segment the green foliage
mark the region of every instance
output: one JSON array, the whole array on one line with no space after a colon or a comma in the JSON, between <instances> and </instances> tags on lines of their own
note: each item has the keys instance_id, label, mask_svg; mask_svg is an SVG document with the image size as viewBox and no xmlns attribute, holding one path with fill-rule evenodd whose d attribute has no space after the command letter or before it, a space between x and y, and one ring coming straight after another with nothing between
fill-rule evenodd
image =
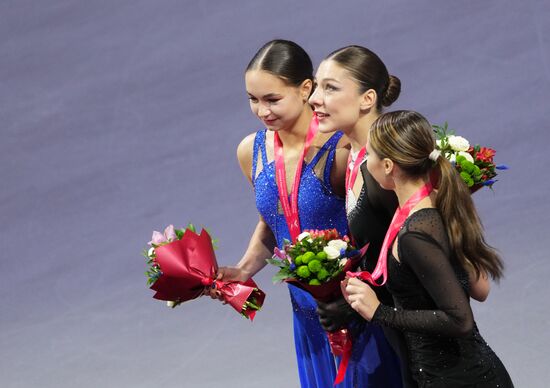
<instances>
[{"instance_id":1,"label":"green foliage","mask_svg":"<svg viewBox=\"0 0 550 388\"><path fill-rule=\"evenodd\" d=\"M274 283L281 282L287 279L288 278L292 277L292 272L288 269L282 268L277 274L273 276L272 280Z\"/></svg>"}]
</instances>

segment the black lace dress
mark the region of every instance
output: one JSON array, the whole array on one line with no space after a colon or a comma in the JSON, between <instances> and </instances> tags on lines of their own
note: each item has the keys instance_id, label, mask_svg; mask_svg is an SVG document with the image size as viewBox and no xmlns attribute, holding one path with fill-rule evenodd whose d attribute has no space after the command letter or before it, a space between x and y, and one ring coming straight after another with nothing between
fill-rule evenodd
<instances>
[{"instance_id":1,"label":"black lace dress","mask_svg":"<svg viewBox=\"0 0 550 388\"><path fill-rule=\"evenodd\" d=\"M361 261L361 270L373 271L376 265L381 247L392 218L398 205L397 197L394 192L382 189L369 172L365 162L360 167L364 183L357 199L353 198L353 194L348 193L348 207L347 213L350 232L359 248L366 244L370 244L366 254ZM386 326L382 326L386 338L399 358L403 388L413 388L417 386L409 371L406 345L402 333L398 330ZM386 287L374 287L374 289L380 301L389 306L393 306L393 299ZM353 200L349 199L351 195Z\"/></svg>"},{"instance_id":2,"label":"black lace dress","mask_svg":"<svg viewBox=\"0 0 550 388\"><path fill-rule=\"evenodd\" d=\"M431 208L414 212L407 220L397 237L399 261L389 252L388 257L388 270L389 276L387 287L394 299L395 307L383 304L376 310L372 321L402 330L407 344L411 373L421 387L513 387L511 379L502 363L481 336L474 321L469 301L469 286L468 275L452 254L444 225L438 210Z\"/></svg>"}]
</instances>

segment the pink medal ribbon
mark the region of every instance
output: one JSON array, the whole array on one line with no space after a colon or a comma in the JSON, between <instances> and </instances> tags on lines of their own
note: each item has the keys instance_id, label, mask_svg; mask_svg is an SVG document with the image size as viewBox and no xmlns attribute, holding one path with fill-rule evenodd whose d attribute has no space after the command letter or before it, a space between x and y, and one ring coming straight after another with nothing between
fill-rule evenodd
<instances>
[{"instance_id":1,"label":"pink medal ribbon","mask_svg":"<svg viewBox=\"0 0 550 388\"><path fill-rule=\"evenodd\" d=\"M348 157L346 172L345 185L346 203L347 205L347 199L349 191L353 189L358 173L361 163L366 153L366 146L359 151L357 157L354 162L351 170L349 166L350 166L352 159L351 151ZM354 245L357 245L353 235L349 234Z\"/></svg>"},{"instance_id":2,"label":"pink medal ribbon","mask_svg":"<svg viewBox=\"0 0 550 388\"><path fill-rule=\"evenodd\" d=\"M349 166L351 163L352 158L351 151L348 160L348 167L346 170L346 183L345 181L346 195L351 189L352 191L356 180L360 165L366 153L366 147L363 147L359 152L354 162L352 169L350 170Z\"/></svg>"},{"instance_id":3,"label":"pink medal ribbon","mask_svg":"<svg viewBox=\"0 0 550 388\"><path fill-rule=\"evenodd\" d=\"M412 210L420 201L429 196L433 189L432 183L428 182L410 197L402 207L397 209L385 237L376 266L372 274L367 271L359 272L348 272L345 274L349 277L357 277L368 282L374 286L381 286L385 284L387 279L387 257L389 248L406 220L409 216ZM378 285L377 280L382 276L382 283Z\"/></svg>"},{"instance_id":4,"label":"pink medal ribbon","mask_svg":"<svg viewBox=\"0 0 550 388\"><path fill-rule=\"evenodd\" d=\"M285 167L283 145L277 132L274 133L274 146L276 173L276 181L279 193L279 197L283 210L290 234L292 242L295 242L301 231L298 209L298 194L300 183L304 158L307 153L309 148L318 129L318 119L314 114L309 127L304 146L297 164L290 201L286 181L286 172Z\"/></svg>"}]
</instances>

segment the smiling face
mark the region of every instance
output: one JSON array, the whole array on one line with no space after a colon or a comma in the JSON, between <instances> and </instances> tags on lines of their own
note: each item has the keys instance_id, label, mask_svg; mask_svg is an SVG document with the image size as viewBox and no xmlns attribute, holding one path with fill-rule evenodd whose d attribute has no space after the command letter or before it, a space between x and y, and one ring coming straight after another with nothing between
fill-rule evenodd
<instances>
[{"instance_id":1,"label":"smiling face","mask_svg":"<svg viewBox=\"0 0 550 388\"><path fill-rule=\"evenodd\" d=\"M283 129L291 128L303 111L305 105L311 88L311 80L307 80L300 86L295 86L287 84L283 79L263 70L248 70L245 75L245 82L252 112L263 122L268 130L277 131Z\"/></svg>"},{"instance_id":2,"label":"smiling face","mask_svg":"<svg viewBox=\"0 0 550 388\"><path fill-rule=\"evenodd\" d=\"M319 120L319 130L322 132L329 132L340 130L347 132L357 123L364 105L364 95L359 93L359 84L351 76L349 72L333 60L328 59L322 62L317 70L316 77L317 87L308 101L314 108Z\"/></svg>"}]
</instances>

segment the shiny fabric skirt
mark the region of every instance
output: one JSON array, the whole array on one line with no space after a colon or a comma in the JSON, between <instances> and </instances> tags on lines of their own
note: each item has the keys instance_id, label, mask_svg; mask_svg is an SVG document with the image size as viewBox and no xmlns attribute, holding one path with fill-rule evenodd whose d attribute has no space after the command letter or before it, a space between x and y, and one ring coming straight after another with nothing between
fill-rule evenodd
<instances>
[{"instance_id":1,"label":"shiny fabric skirt","mask_svg":"<svg viewBox=\"0 0 550 388\"><path fill-rule=\"evenodd\" d=\"M336 376L339 360L332 355L327 336L320 323L316 311L316 303L310 294L292 285L288 285L293 308L294 335L299 376L302 388L332 388ZM352 354L344 381L335 387L340 388L402 388L400 362L387 340L381 327L362 320L356 322L352 322L348 328L352 334L353 346Z\"/></svg>"}]
</instances>

